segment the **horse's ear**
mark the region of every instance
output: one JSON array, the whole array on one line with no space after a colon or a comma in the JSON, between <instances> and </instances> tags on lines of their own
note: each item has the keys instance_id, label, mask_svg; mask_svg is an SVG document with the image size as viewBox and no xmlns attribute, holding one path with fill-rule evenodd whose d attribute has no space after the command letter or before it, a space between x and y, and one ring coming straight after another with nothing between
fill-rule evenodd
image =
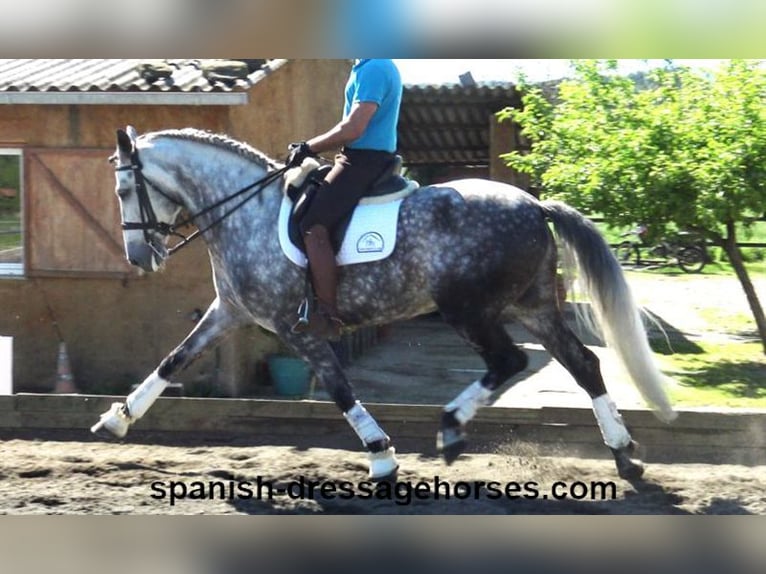
<instances>
[{"instance_id":1,"label":"horse's ear","mask_svg":"<svg viewBox=\"0 0 766 574\"><path fill-rule=\"evenodd\" d=\"M131 140L135 143L138 137L138 133L134 126L130 125L126 126L126 131Z\"/></svg>"},{"instance_id":2,"label":"horse's ear","mask_svg":"<svg viewBox=\"0 0 766 574\"><path fill-rule=\"evenodd\" d=\"M133 143L127 132L119 128L116 133L117 135L117 142L118 148L120 152L126 155L130 155L133 150Z\"/></svg>"}]
</instances>

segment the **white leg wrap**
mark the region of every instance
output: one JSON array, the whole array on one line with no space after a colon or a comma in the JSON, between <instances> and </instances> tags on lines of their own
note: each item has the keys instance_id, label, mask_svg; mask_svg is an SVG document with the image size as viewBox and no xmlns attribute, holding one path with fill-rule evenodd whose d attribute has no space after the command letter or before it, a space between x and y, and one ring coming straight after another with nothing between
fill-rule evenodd
<instances>
[{"instance_id":1,"label":"white leg wrap","mask_svg":"<svg viewBox=\"0 0 766 574\"><path fill-rule=\"evenodd\" d=\"M361 403L357 401L354 406L345 413L344 416L350 425L361 439L363 443L368 444L380 440L388 440L389 438Z\"/></svg>"},{"instance_id":2,"label":"white leg wrap","mask_svg":"<svg viewBox=\"0 0 766 574\"><path fill-rule=\"evenodd\" d=\"M155 371L137 388L127 397L125 406L121 403L113 403L108 411L102 414L99 421L91 427L91 432L95 433L104 428L116 436L121 438L126 435L131 424L144 415L149 408L162 393L168 384L166 380L160 377Z\"/></svg>"},{"instance_id":3,"label":"white leg wrap","mask_svg":"<svg viewBox=\"0 0 766 574\"><path fill-rule=\"evenodd\" d=\"M382 440L388 441L390 439L360 402L358 402L343 415L365 445ZM395 454L394 446L389 446L385 451L367 453L370 461L369 470L369 477L374 480L390 476L395 473L399 466Z\"/></svg>"},{"instance_id":4,"label":"white leg wrap","mask_svg":"<svg viewBox=\"0 0 766 574\"><path fill-rule=\"evenodd\" d=\"M616 449L626 447L631 441L631 437L626 428L614 402L611 399L608 394L605 394L593 399L593 409L603 438L606 445Z\"/></svg>"},{"instance_id":5,"label":"white leg wrap","mask_svg":"<svg viewBox=\"0 0 766 574\"><path fill-rule=\"evenodd\" d=\"M475 381L465 389L453 400L445 406L444 411L449 412L454 411L455 418L463 425L473 418L479 407L484 406L488 404L492 391L483 386L480 381Z\"/></svg>"},{"instance_id":6,"label":"white leg wrap","mask_svg":"<svg viewBox=\"0 0 766 574\"><path fill-rule=\"evenodd\" d=\"M130 418L134 420L141 418L161 394L169 383L168 381L160 377L155 371L140 384L126 399L126 404Z\"/></svg>"}]
</instances>

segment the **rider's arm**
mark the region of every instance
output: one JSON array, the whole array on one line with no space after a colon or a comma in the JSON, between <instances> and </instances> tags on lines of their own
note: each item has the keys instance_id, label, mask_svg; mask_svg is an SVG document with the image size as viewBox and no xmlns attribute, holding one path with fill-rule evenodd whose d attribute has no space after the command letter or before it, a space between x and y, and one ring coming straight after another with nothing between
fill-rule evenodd
<instances>
[{"instance_id":1,"label":"rider's arm","mask_svg":"<svg viewBox=\"0 0 766 574\"><path fill-rule=\"evenodd\" d=\"M310 139L307 142L313 153L320 153L338 149L342 146L354 141L363 135L371 119L377 110L378 104L371 102L358 102L353 105L349 114L335 126L326 132Z\"/></svg>"}]
</instances>

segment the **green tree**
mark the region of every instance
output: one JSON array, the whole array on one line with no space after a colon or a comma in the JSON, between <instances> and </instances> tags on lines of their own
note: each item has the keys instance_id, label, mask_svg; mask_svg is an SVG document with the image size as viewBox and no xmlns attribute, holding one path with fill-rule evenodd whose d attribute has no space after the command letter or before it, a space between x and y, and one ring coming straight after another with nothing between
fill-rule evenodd
<instances>
[{"instance_id":1,"label":"green tree","mask_svg":"<svg viewBox=\"0 0 766 574\"><path fill-rule=\"evenodd\" d=\"M665 233L670 226L696 231L724 250L745 292L766 352L766 319L737 244L738 224L750 225L766 212L766 72L754 61L732 60L713 74L703 74L668 62L665 67L648 73L640 82L616 73L616 61L573 61L574 78L562 82L555 97L545 96L539 88L521 83L523 109L505 109L498 114L500 120L514 120L531 143L529 152L514 152L502 156L512 168L530 175L546 197L556 197L584 211L602 213L613 225L630 225L641 222L650 223L656 233Z\"/></svg>"}]
</instances>

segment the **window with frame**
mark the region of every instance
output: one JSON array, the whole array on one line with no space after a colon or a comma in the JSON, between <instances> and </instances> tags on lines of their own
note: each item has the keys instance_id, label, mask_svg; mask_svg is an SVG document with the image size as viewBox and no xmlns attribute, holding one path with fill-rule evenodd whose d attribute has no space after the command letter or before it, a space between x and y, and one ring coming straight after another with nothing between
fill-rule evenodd
<instances>
[{"instance_id":1,"label":"window with frame","mask_svg":"<svg viewBox=\"0 0 766 574\"><path fill-rule=\"evenodd\" d=\"M23 216L22 177L22 153L20 149L10 148L0 148L0 277L7 276L19 276L24 274Z\"/></svg>"}]
</instances>

